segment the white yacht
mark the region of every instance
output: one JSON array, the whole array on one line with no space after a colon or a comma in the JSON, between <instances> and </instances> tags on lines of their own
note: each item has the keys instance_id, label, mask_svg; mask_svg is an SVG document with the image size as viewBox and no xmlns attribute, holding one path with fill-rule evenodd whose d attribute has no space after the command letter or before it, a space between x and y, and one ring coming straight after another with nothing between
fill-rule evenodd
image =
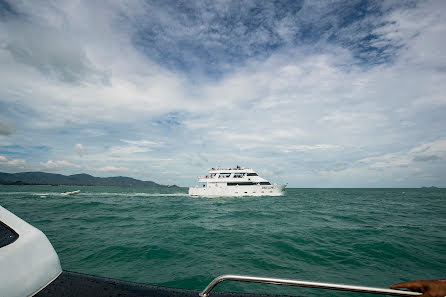
<instances>
[{"instance_id":1,"label":"white yacht","mask_svg":"<svg viewBox=\"0 0 446 297\"><path fill-rule=\"evenodd\" d=\"M281 185L273 184L262 178L252 169L238 166L235 168L211 168L207 176L198 178L198 182L203 184L201 186L189 187L189 195L194 196L279 196L283 195L283 189L288 185L286 184Z\"/></svg>"}]
</instances>

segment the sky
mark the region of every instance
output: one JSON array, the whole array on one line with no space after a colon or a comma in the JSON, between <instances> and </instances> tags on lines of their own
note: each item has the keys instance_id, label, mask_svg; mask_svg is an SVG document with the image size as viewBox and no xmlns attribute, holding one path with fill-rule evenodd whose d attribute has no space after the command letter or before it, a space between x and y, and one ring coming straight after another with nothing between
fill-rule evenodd
<instances>
[{"instance_id":1,"label":"sky","mask_svg":"<svg viewBox=\"0 0 446 297\"><path fill-rule=\"evenodd\" d=\"M446 1L219 1L42 1L0 0L0 172L41 171L64 174L86 173L96 176L127 176L159 183L191 186L212 167L234 167L238 165L255 169L263 177L274 183L288 183L289 187L414 187L429 186L446 187Z\"/></svg>"}]
</instances>

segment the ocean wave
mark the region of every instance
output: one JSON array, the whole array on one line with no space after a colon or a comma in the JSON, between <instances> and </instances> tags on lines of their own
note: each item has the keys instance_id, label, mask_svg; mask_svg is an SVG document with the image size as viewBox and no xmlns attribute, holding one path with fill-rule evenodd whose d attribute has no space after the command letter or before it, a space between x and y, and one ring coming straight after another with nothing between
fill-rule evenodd
<instances>
[{"instance_id":1,"label":"ocean wave","mask_svg":"<svg viewBox=\"0 0 446 297\"><path fill-rule=\"evenodd\" d=\"M444 250L446 221L445 209L446 190L427 192L408 188L405 195L395 196L396 190L378 189L289 189L284 197L190 198L183 192L155 189L103 188L81 188L81 193L74 196L62 196L52 188L18 188L26 191L0 192L0 204L42 230L48 237L57 251L65 269L86 273L155 284L167 284L174 287L204 288L212 278L225 273L244 274L379 286L387 286L394 282L425 276L442 276L446 261ZM264 286L251 286L245 291L265 293ZM291 289L280 289L282 295L301 295ZM227 284L222 290L245 289ZM326 296L326 293L314 291L310 296ZM57 191L77 189L68 186ZM344 296L336 293L329 296ZM40 199L38 195L49 195Z\"/></svg>"}]
</instances>

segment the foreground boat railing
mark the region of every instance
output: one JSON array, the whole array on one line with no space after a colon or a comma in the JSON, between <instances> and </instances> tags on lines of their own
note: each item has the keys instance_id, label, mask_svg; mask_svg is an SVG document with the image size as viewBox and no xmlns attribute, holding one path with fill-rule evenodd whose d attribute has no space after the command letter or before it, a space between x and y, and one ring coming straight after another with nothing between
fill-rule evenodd
<instances>
[{"instance_id":1,"label":"foreground boat railing","mask_svg":"<svg viewBox=\"0 0 446 297\"><path fill-rule=\"evenodd\" d=\"M216 285L224 281L231 281L248 282L281 285L316 288L332 290L366 293L396 296L416 296L421 295L421 293L398 290L379 288L359 286L325 283L302 281L285 279L257 277L236 275L221 275L213 280L199 295L202 297L208 297L209 293L214 289Z\"/></svg>"}]
</instances>

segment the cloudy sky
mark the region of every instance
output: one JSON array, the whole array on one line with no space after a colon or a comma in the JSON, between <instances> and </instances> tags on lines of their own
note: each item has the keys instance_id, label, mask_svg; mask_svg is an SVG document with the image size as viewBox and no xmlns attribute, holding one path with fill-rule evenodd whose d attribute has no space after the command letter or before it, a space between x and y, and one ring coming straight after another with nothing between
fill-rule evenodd
<instances>
[{"instance_id":1,"label":"cloudy sky","mask_svg":"<svg viewBox=\"0 0 446 297\"><path fill-rule=\"evenodd\" d=\"M98 176L124 175L165 184L191 185L211 167L240 165L253 168L272 182L287 183L292 187L393 187L446 186L446 1L441 1L122 1L0 1L0 172L42 171L65 174L86 173Z\"/></svg>"}]
</instances>

